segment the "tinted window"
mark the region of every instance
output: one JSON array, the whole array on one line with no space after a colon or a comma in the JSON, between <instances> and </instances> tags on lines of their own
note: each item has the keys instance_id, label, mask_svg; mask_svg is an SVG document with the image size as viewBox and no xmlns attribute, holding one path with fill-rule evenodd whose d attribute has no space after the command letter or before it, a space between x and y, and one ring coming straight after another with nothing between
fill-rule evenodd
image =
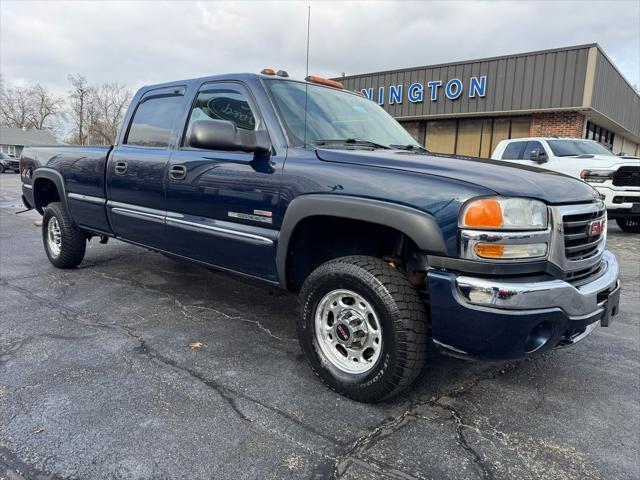
<instances>
[{"instance_id":1,"label":"tinted window","mask_svg":"<svg viewBox=\"0 0 640 480\"><path fill-rule=\"evenodd\" d=\"M503 151L502 159L510 159L515 160L521 158L522 151L525 146L527 142L510 142L507 146L504 152Z\"/></svg>"},{"instance_id":2,"label":"tinted window","mask_svg":"<svg viewBox=\"0 0 640 480\"><path fill-rule=\"evenodd\" d=\"M545 153L544 148L540 142L536 141L528 141L527 145L523 154L523 159L526 160L530 160L531 154L532 151L536 150L542 153Z\"/></svg>"},{"instance_id":3,"label":"tinted window","mask_svg":"<svg viewBox=\"0 0 640 480\"><path fill-rule=\"evenodd\" d=\"M189 131L192 125L195 121L208 119L232 121L238 129L251 130L255 130L257 125L256 118L244 93L237 89L225 87L217 89L209 89L199 93L190 115L184 145L189 135Z\"/></svg>"},{"instance_id":4,"label":"tinted window","mask_svg":"<svg viewBox=\"0 0 640 480\"><path fill-rule=\"evenodd\" d=\"M548 143L555 156L562 157L584 155L603 155L614 156L608 149L593 141L575 139L577 140L547 140Z\"/></svg>"},{"instance_id":5,"label":"tinted window","mask_svg":"<svg viewBox=\"0 0 640 480\"><path fill-rule=\"evenodd\" d=\"M172 129L177 118L182 111L183 101L183 96L169 96L152 98L140 104L135 113L125 144L152 147L167 147L171 140Z\"/></svg>"}]
</instances>

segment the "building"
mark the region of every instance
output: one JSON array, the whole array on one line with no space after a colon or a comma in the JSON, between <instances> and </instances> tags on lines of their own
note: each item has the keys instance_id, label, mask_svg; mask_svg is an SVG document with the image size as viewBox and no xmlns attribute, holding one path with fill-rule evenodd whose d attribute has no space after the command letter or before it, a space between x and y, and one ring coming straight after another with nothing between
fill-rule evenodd
<instances>
[{"instance_id":1,"label":"building","mask_svg":"<svg viewBox=\"0 0 640 480\"><path fill-rule=\"evenodd\" d=\"M501 139L534 136L564 136L594 139L618 153L640 155L640 95L625 79L597 43L564 48L468 61L347 76L339 79L347 89L356 91L379 103L428 149L435 152L481 157L488 157Z\"/></svg>"},{"instance_id":2,"label":"building","mask_svg":"<svg viewBox=\"0 0 640 480\"><path fill-rule=\"evenodd\" d=\"M50 131L46 130L27 129L0 127L0 152L15 156L17 158L21 155L22 149L25 147L40 145L54 145L58 143Z\"/></svg>"}]
</instances>

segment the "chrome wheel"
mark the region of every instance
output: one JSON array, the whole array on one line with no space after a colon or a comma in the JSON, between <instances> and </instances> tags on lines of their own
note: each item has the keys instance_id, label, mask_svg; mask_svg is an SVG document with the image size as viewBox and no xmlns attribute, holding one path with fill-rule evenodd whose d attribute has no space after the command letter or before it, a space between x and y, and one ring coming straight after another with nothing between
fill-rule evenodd
<instances>
[{"instance_id":1,"label":"chrome wheel","mask_svg":"<svg viewBox=\"0 0 640 480\"><path fill-rule=\"evenodd\" d=\"M364 373L373 368L379 358L382 347L382 333L380 323L373 307L360 295L352 291L340 289L332 291L326 294L319 303L315 313L315 334L317 342L325 358L330 364L347 373L354 374Z\"/></svg>"},{"instance_id":2,"label":"chrome wheel","mask_svg":"<svg viewBox=\"0 0 640 480\"><path fill-rule=\"evenodd\" d=\"M60 254L62 246L61 232L59 224L57 218L53 215L49 220L47 226L47 247L52 257L57 258Z\"/></svg>"}]
</instances>

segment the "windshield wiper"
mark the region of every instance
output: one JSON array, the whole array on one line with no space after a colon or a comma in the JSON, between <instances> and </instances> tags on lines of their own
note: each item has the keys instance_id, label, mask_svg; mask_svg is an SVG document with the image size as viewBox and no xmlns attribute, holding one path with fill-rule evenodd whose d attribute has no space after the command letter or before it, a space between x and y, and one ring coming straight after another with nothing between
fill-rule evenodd
<instances>
[{"instance_id":1,"label":"windshield wiper","mask_svg":"<svg viewBox=\"0 0 640 480\"><path fill-rule=\"evenodd\" d=\"M389 147L402 150L413 151L419 151L423 152L430 153L427 149L421 146L412 144L404 144L406 145L398 144L390 144Z\"/></svg>"},{"instance_id":2,"label":"windshield wiper","mask_svg":"<svg viewBox=\"0 0 640 480\"><path fill-rule=\"evenodd\" d=\"M389 149L390 147L385 145L366 140L364 140L353 138L349 138L345 139L320 139L316 140L315 145L321 146L325 145L334 144L342 144L358 146L367 146L377 148L385 149Z\"/></svg>"}]
</instances>

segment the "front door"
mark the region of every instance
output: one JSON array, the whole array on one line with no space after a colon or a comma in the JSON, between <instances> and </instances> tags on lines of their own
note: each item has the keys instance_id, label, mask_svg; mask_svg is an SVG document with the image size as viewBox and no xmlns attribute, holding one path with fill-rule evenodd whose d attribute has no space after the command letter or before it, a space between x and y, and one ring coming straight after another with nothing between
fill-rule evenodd
<instances>
[{"instance_id":1,"label":"front door","mask_svg":"<svg viewBox=\"0 0 640 480\"><path fill-rule=\"evenodd\" d=\"M277 237L276 213L284 155L220 151L211 151L192 148L188 145L189 127L196 120L211 118L233 121L239 129L266 129L249 91L242 84L233 82L216 82L202 85L193 102L185 134L180 147L173 152L167 167L167 236L172 251L181 255L223 268L270 280L276 280L275 241Z\"/></svg>"},{"instance_id":2,"label":"front door","mask_svg":"<svg viewBox=\"0 0 640 480\"><path fill-rule=\"evenodd\" d=\"M148 246L163 249L167 247L164 219L166 211L165 186L166 166L170 156L170 146L174 137L177 121L186 107L183 87L174 87L169 89L153 90L143 96L137 106L123 142L113 150L106 171L108 194L107 211L112 229L118 237Z\"/></svg>"}]
</instances>

